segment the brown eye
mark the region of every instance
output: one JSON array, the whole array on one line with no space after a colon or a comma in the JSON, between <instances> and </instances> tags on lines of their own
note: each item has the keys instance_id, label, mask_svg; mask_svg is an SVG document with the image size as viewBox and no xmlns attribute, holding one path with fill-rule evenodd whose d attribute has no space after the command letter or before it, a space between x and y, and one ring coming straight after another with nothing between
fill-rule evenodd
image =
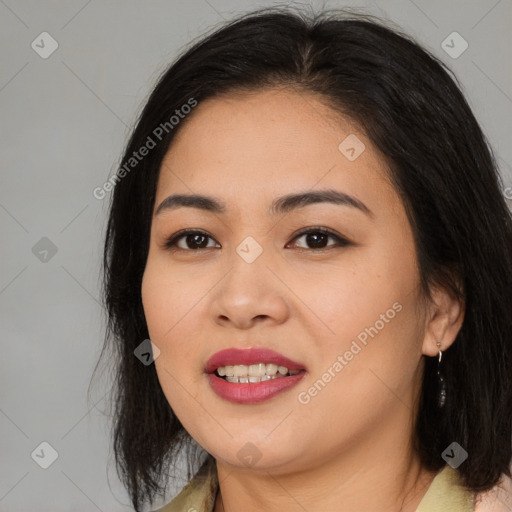
<instances>
[{"instance_id":1,"label":"brown eye","mask_svg":"<svg viewBox=\"0 0 512 512\"><path fill-rule=\"evenodd\" d=\"M195 250L209 248L207 245L209 239L213 240L209 235L204 232L200 231L190 230L184 230L186 231L181 231L170 237L165 243L165 247L168 249L172 249L176 248L180 250ZM180 240L184 239L185 247L177 245Z\"/></svg>"},{"instance_id":2,"label":"brown eye","mask_svg":"<svg viewBox=\"0 0 512 512\"><path fill-rule=\"evenodd\" d=\"M317 250L321 250L332 247L339 246L346 246L350 244L350 242L331 231L324 228L311 228L300 233L293 239L296 240L304 237L306 247L299 247L302 248ZM335 244L327 244L328 238L335 240Z\"/></svg>"},{"instance_id":3,"label":"brown eye","mask_svg":"<svg viewBox=\"0 0 512 512\"><path fill-rule=\"evenodd\" d=\"M303 237L307 246L298 248L302 249L309 249L315 251L320 251L331 248L349 246L350 242L336 233L325 228L311 228L298 234L293 240L297 240ZM198 230L183 230L173 235L165 242L164 247L170 250L194 251L216 247L208 244L209 240L213 241L215 240L206 233ZM335 244L328 244L329 239L335 240ZM184 241L182 245L178 244L183 240Z\"/></svg>"}]
</instances>

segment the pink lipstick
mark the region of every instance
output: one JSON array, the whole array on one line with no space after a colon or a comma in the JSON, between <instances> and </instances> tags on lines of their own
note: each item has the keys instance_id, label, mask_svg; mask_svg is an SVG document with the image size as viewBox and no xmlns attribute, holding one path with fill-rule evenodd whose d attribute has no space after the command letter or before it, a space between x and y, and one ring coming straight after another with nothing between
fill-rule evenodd
<instances>
[{"instance_id":1,"label":"pink lipstick","mask_svg":"<svg viewBox=\"0 0 512 512\"><path fill-rule=\"evenodd\" d=\"M259 348L252 348L248 349L227 349L216 353L206 362L205 371L208 375L209 382L214 392L223 399L236 403L253 404L268 400L276 395L289 389L297 384L304 376L306 372L305 366L269 349Z\"/></svg>"}]
</instances>

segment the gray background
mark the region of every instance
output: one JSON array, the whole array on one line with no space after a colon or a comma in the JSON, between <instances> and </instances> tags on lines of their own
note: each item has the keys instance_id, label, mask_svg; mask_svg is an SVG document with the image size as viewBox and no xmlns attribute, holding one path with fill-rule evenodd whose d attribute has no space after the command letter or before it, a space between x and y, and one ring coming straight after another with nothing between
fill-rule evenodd
<instances>
[{"instance_id":1,"label":"gray background","mask_svg":"<svg viewBox=\"0 0 512 512\"><path fill-rule=\"evenodd\" d=\"M44 1L0 0L1 70L0 74L1 158L0 219L2 242L0 273L0 301L2 329L2 359L0 394L1 459L0 472L0 511L131 511L127 495L115 474L110 448L104 396L107 387L98 386L93 400L86 402L87 388L103 342L104 315L99 302L99 274L102 242L108 201L94 199L92 191L112 175L135 117L156 79L181 48L208 29L241 12L274 2L222 0L163 1ZM356 6L397 23L451 67L463 85L467 98L497 154L505 182L504 193L512 204L512 200L512 158L512 72L512 0L448 1L444 0L290 2L295 5ZM457 58L450 57L440 45L451 32L458 31L470 46ZM43 32L48 32L58 43L58 49L44 60L30 45ZM47 470L35 463L51 454L41 443L48 442L59 456Z\"/></svg>"}]
</instances>

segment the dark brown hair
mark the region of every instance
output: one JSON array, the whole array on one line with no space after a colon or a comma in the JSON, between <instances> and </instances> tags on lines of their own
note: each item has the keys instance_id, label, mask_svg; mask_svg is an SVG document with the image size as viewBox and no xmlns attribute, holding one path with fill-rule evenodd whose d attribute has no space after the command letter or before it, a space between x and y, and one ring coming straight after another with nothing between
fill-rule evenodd
<instances>
[{"instance_id":1,"label":"dark brown hair","mask_svg":"<svg viewBox=\"0 0 512 512\"><path fill-rule=\"evenodd\" d=\"M245 14L200 40L176 60L160 78L141 113L126 148L121 165L146 143L148 136L192 98L199 102L217 95L284 85L319 94L332 108L357 122L390 165L392 180L405 205L414 234L425 298L433 284L442 285L466 301L465 319L456 341L443 355L443 367L449 387L445 408L437 408L436 359L425 357L425 369L415 433L415 446L425 467L439 470L445 463L440 454L455 440L470 454L467 460L457 469L468 489L483 491L496 484L502 472L510 476L512 421L512 217L502 194L503 187L493 153L458 84L444 64L403 33L372 16L330 10L316 15L275 8ZM149 337L141 300L141 282L147 258L156 187L161 162L175 134L186 124L186 119L164 135L155 148L117 182L112 196L104 249L104 298L109 320L103 353L110 347L114 348L114 447L118 470L137 511L165 487L167 471L184 447L194 445L165 398L153 364L145 367L134 355L135 347Z\"/></svg>"}]
</instances>

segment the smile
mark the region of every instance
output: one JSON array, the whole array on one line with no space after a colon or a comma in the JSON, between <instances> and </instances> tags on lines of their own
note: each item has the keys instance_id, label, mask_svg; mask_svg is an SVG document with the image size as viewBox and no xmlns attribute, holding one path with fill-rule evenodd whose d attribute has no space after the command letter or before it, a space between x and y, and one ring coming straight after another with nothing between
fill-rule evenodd
<instances>
[{"instance_id":1,"label":"smile","mask_svg":"<svg viewBox=\"0 0 512 512\"><path fill-rule=\"evenodd\" d=\"M234 403L255 404L268 400L294 386L303 378L306 373L305 366L274 351L264 348L253 348L243 349L233 348L218 352L209 359L205 366L205 372L212 390L221 398Z\"/></svg>"},{"instance_id":2,"label":"smile","mask_svg":"<svg viewBox=\"0 0 512 512\"><path fill-rule=\"evenodd\" d=\"M289 371L287 367L278 365L271 363L257 363L259 364L247 365L230 365L217 368L216 375L223 378L228 382L233 383L256 383L297 374L300 370L295 370Z\"/></svg>"}]
</instances>

